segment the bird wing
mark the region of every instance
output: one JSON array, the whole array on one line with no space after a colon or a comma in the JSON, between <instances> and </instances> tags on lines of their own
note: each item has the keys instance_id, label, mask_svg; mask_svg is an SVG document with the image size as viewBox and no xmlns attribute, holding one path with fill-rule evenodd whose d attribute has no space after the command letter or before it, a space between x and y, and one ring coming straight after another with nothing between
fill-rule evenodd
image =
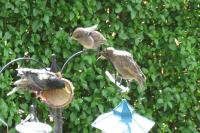
<instances>
[{"instance_id":1,"label":"bird wing","mask_svg":"<svg viewBox=\"0 0 200 133\"><path fill-rule=\"evenodd\" d=\"M64 87L64 81L62 81L58 76L57 78L56 74L42 69L35 69L23 68L19 68L21 69L17 69L18 73L18 75L24 79L27 79L28 82L26 83L27 88L31 88L29 89L39 91L43 90L54 89L59 89ZM20 86L24 87L25 85L21 86L23 85L18 84L18 86Z\"/></svg>"},{"instance_id":2,"label":"bird wing","mask_svg":"<svg viewBox=\"0 0 200 133\"><path fill-rule=\"evenodd\" d=\"M79 40L78 40L80 44L86 48L90 49L91 48L93 47L94 43L94 41L92 37L91 36L87 36L89 37L79 38Z\"/></svg>"},{"instance_id":3,"label":"bird wing","mask_svg":"<svg viewBox=\"0 0 200 133\"><path fill-rule=\"evenodd\" d=\"M54 76L56 76L56 74L52 72L48 71L44 69L38 69L24 68L20 68L16 69L18 71L18 75L21 76L25 74L25 73L29 73L40 74L46 74Z\"/></svg>"},{"instance_id":4,"label":"bird wing","mask_svg":"<svg viewBox=\"0 0 200 133\"><path fill-rule=\"evenodd\" d=\"M144 83L146 79L145 75L144 75L139 66L134 60L133 57L129 56L124 56L122 61L121 63L123 64L123 68L125 71L129 76L132 75L131 77L135 80L136 80L142 90L144 87ZM131 79L130 76L129 78Z\"/></svg>"},{"instance_id":5,"label":"bird wing","mask_svg":"<svg viewBox=\"0 0 200 133\"><path fill-rule=\"evenodd\" d=\"M102 44L106 42L106 39L105 38L100 32L96 31L92 31L90 34L90 36L95 40L93 41L97 44Z\"/></svg>"},{"instance_id":6,"label":"bird wing","mask_svg":"<svg viewBox=\"0 0 200 133\"><path fill-rule=\"evenodd\" d=\"M139 66L135 61L130 53L126 52L120 53L119 51L117 56L116 54L117 58L117 60L121 62L120 63L124 70L126 70L126 72L135 77L137 77L143 80L147 79L146 78L141 70Z\"/></svg>"},{"instance_id":7,"label":"bird wing","mask_svg":"<svg viewBox=\"0 0 200 133\"><path fill-rule=\"evenodd\" d=\"M132 71L140 76L141 76L141 77L144 81L146 78L139 66L133 58L132 56L130 57L131 56L127 56L125 60L127 59L128 61L127 62L128 64L127 65L130 69L130 73Z\"/></svg>"},{"instance_id":8,"label":"bird wing","mask_svg":"<svg viewBox=\"0 0 200 133\"><path fill-rule=\"evenodd\" d=\"M57 89L61 89L65 87L64 82L63 80L62 80L58 77L54 75L50 75L49 73L41 73L37 74L33 73L30 73L30 80L32 80L32 85L36 86L36 87L41 89L42 90Z\"/></svg>"},{"instance_id":9,"label":"bird wing","mask_svg":"<svg viewBox=\"0 0 200 133\"><path fill-rule=\"evenodd\" d=\"M91 32L96 30L98 26L97 23L96 25L92 25L94 26L84 28L84 30L88 31L86 32Z\"/></svg>"},{"instance_id":10,"label":"bird wing","mask_svg":"<svg viewBox=\"0 0 200 133\"><path fill-rule=\"evenodd\" d=\"M64 80L61 79L57 77L51 77L48 79L46 79L45 83L46 81L46 89L61 89L65 87L65 85Z\"/></svg>"}]
</instances>

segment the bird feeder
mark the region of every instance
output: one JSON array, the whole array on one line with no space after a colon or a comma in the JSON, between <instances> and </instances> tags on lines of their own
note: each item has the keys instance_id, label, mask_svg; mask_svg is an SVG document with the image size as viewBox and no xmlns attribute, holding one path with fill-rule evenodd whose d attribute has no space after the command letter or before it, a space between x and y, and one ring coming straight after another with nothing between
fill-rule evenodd
<instances>
[{"instance_id":1,"label":"bird feeder","mask_svg":"<svg viewBox=\"0 0 200 133\"><path fill-rule=\"evenodd\" d=\"M74 87L73 85L69 80L62 78L63 82L64 80L65 86L63 89L55 89L42 91L39 97L41 97L41 99L45 99L45 101L44 102L51 107L57 108L61 108L69 105L72 100L74 92L73 93Z\"/></svg>"},{"instance_id":2,"label":"bird feeder","mask_svg":"<svg viewBox=\"0 0 200 133\"><path fill-rule=\"evenodd\" d=\"M123 99L121 103L110 112L100 115L92 124L92 126L99 129L104 133L147 133L152 128L155 123L152 121L146 118L135 112L134 108L126 101L128 100Z\"/></svg>"},{"instance_id":3,"label":"bird feeder","mask_svg":"<svg viewBox=\"0 0 200 133\"><path fill-rule=\"evenodd\" d=\"M36 112L35 107L36 106L32 105L31 104L28 116L19 124L15 127L18 132L21 133L50 133L52 130L51 126L47 124L40 122L39 121L36 115Z\"/></svg>"},{"instance_id":4,"label":"bird feeder","mask_svg":"<svg viewBox=\"0 0 200 133\"><path fill-rule=\"evenodd\" d=\"M20 133L50 133L52 130L52 128L47 124L39 122L24 122L26 123L21 123L16 126L16 130Z\"/></svg>"}]
</instances>

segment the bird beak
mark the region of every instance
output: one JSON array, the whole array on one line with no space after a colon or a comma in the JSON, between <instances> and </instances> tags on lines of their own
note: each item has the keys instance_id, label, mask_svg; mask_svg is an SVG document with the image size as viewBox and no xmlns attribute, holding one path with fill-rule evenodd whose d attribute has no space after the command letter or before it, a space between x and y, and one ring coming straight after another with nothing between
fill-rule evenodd
<instances>
[{"instance_id":1,"label":"bird beak","mask_svg":"<svg viewBox=\"0 0 200 133\"><path fill-rule=\"evenodd\" d=\"M102 55L98 57L97 60L102 59L107 59Z\"/></svg>"},{"instance_id":2,"label":"bird beak","mask_svg":"<svg viewBox=\"0 0 200 133\"><path fill-rule=\"evenodd\" d=\"M62 76L61 72L57 72L56 75L57 76L60 78L62 78Z\"/></svg>"},{"instance_id":3,"label":"bird beak","mask_svg":"<svg viewBox=\"0 0 200 133\"><path fill-rule=\"evenodd\" d=\"M72 36L69 38L72 40L78 40Z\"/></svg>"}]
</instances>

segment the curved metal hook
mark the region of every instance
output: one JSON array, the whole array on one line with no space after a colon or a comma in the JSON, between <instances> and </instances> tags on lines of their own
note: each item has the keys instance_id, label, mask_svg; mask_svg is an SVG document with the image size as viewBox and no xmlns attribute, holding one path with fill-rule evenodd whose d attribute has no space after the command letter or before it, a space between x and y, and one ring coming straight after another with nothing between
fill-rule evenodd
<instances>
[{"instance_id":1,"label":"curved metal hook","mask_svg":"<svg viewBox=\"0 0 200 133\"><path fill-rule=\"evenodd\" d=\"M88 50L90 49L84 49L82 50L77 52L70 56L66 61L63 66L61 70L61 75L63 72L63 71L70 60L77 56L78 55L83 54L81 53L92 52L98 52L98 50L94 50L94 49L91 51Z\"/></svg>"},{"instance_id":2,"label":"curved metal hook","mask_svg":"<svg viewBox=\"0 0 200 133\"><path fill-rule=\"evenodd\" d=\"M78 55L79 55L87 51L88 50L82 50L80 51L79 51L70 56L66 61L62 67L61 72L62 75L63 71L70 60L77 56Z\"/></svg>"},{"instance_id":3,"label":"curved metal hook","mask_svg":"<svg viewBox=\"0 0 200 133\"><path fill-rule=\"evenodd\" d=\"M25 58L18 58L11 61L5 65L4 65L0 71L1 74L9 65L10 65L15 62L22 60L29 60L34 61L43 66L44 69L48 71L46 68L45 64L38 61L32 58L28 58L24 57Z\"/></svg>"}]
</instances>

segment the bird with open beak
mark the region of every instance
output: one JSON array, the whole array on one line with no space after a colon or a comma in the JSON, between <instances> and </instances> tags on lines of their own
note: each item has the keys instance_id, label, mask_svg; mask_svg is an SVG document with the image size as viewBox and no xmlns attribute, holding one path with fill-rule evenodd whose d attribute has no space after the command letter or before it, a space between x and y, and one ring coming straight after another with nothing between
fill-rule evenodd
<instances>
[{"instance_id":1,"label":"bird with open beak","mask_svg":"<svg viewBox=\"0 0 200 133\"><path fill-rule=\"evenodd\" d=\"M134 60L132 54L126 51L118 50L117 50L112 47L109 47L105 49L101 52L101 58L103 57L111 61L116 70L117 70L122 77L124 79L130 81L134 80L139 84L140 88L144 88L144 83L146 79L145 75L143 73L138 65Z\"/></svg>"},{"instance_id":2,"label":"bird with open beak","mask_svg":"<svg viewBox=\"0 0 200 133\"><path fill-rule=\"evenodd\" d=\"M97 27L97 25L94 25L94 26L83 28L84 27L79 27L75 29L72 35L72 39L74 39L78 41L84 48L89 49L96 49L100 47L100 46L106 42L106 39L105 38L100 32L96 31Z\"/></svg>"}]
</instances>

